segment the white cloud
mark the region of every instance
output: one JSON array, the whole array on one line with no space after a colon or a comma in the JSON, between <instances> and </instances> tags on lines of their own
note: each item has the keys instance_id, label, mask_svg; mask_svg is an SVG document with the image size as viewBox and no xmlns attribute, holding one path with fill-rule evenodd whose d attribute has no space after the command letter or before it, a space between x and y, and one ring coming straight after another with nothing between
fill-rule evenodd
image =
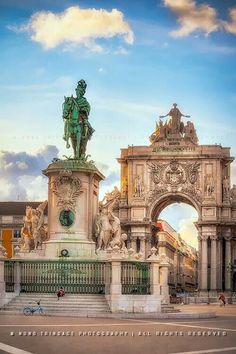
<instances>
[{"instance_id":1,"label":"white cloud","mask_svg":"<svg viewBox=\"0 0 236 354\"><path fill-rule=\"evenodd\" d=\"M224 20L224 26L225 30L233 34L236 34L236 8L232 8L229 10L229 14L231 18L231 22L225 22Z\"/></svg>"},{"instance_id":2,"label":"white cloud","mask_svg":"<svg viewBox=\"0 0 236 354\"><path fill-rule=\"evenodd\" d=\"M123 37L123 40L128 44L132 44L134 40L134 36L130 26L124 19L123 13L114 8L110 12L103 9L93 9L95 8L82 9L78 6L73 6L68 8L62 13L57 14L52 12L41 11L32 15L28 23L20 27L20 31L28 31L31 35L31 39L41 44L46 49L51 49L63 44L75 46L78 45L85 45L89 50L97 52L104 51L101 45L96 43L96 39L106 39L118 36ZM8 26L8 28L16 32L18 30L13 26Z\"/></svg>"},{"instance_id":3,"label":"white cloud","mask_svg":"<svg viewBox=\"0 0 236 354\"><path fill-rule=\"evenodd\" d=\"M186 36L191 33L197 30L203 31L204 33L208 34L219 29L219 21L217 18L217 13L215 9L207 4L197 5L194 0L164 0L165 6L170 8L177 16L181 27L177 30L171 32L173 37L179 37Z\"/></svg>"}]
</instances>

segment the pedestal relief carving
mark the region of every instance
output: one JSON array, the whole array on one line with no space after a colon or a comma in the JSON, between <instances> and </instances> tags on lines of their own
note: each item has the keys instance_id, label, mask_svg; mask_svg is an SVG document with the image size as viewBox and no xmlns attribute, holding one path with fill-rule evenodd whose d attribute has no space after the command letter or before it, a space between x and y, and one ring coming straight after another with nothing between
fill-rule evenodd
<instances>
[{"instance_id":1,"label":"pedestal relief carving","mask_svg":"<svg viewBox=\"0 0 236 354\"><path fill-rule=\"evenodd\" d=\"M58 199L57 202L57 207L59 208L61 207L68 210L71 209L75 209L76 202L77 198L82 191L81 190L81 182L79 178L77 177L73 177L72 172L71 170L65 170L60 172L58 177L57 177L53 183L52 191L53 189L53 191L56 195Z\"/></svg>"}]
</instances>

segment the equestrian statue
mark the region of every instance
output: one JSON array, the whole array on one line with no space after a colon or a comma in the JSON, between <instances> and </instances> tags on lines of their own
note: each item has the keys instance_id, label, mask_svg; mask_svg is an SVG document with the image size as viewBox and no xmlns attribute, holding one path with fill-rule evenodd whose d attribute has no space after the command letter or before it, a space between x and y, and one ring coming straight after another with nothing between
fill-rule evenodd
<instances>
[{"instance_id":1,"label":"equestrian statue","mask_svg":"<svg viewBox=\"0 0 236 354\"><path fill-rule=\"evenodd\" d=\"M73 150L74 154L74 159L79 160L86 160L86 148L88 140L90 140L94 130L89 123L88 118L90 111L90 105L87 100L84 96L86 89L87 85L84 80L80 80L77 85L76 92L76 97L64 97L63 110L64 130L64 134L63 138L66 142L66 146L68 149L72 145Z\"/></svg>"}]
</instances>

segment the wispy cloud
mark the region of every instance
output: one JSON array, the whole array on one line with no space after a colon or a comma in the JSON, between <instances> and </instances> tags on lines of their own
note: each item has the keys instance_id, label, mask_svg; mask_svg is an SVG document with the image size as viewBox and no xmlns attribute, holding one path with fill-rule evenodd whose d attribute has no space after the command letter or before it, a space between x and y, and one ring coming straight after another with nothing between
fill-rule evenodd
<instances>
[{"instance_id":1,"label":"wispy cloud","mask_svg":"<svg viewBox=\"0 0 236 354\"><path fill-rule=\"evenodd\" d=\"M229 11L229 15L231 19L231 21L229 22L224 21L224 27L226 30L227 31L233 34L236 34L236 6L235 8L231 8Z\"/></svg>"},{"instance_id":2,"label":"wispy cloud","mask_svg":"<svg viewBox=\"0 0 236 354\"><path fill-rule=\"evenodd\" d=\"M128 22L124 20L124 14L116 9L112 9L110 12L104 9L96 9L94 8L82 9L78 6L73 6L68 8L62 13L57 13L42 11L33 14L27 24L18 27L10 25L7 28L16 32L29 32L32 40L41 44L46 49L52 49L57 47L62 44L66 44L70 49L79 45L83 45L91 51L99 53L104 51L102 46L95 41L101 39L108 39L119 35L128 44L132 44L134 40L134 34Z\"/></svg>"},{"instance_id":3,"label":"wispy cloud","mask_svg":"<svg viewBox=\"0 0 236 354\"><path fill-rule=\"evenodd\" d=\"M211 32L219 30L219 21L217 18L217 13L215 9L207 4L197 5L194 0L164 0L164 5L176 14L178 18L178 22L180 23L180 28L171 32L172 37L179 37L186 36L194 31L199 30L207 34Z\"/></svg>"},{"instance_id":4,"label":"wispy cloud","mask_svg":"<svg viewBox=\"0 0 236 354\"><path fill-rule=\"evenodd\" d=\"M177 20L180 25L180 28L171 32L172 37L183 37L188 35L196 31L200 31L207 35L212 32L219 31L217 30L223 29L229 33L236 34L236 7L229 9L229 15L230 19L229 21L225 21L219 18L218 14L216 9L208 4L200 4L199 6L195 0L164 0L164 5L168 8L177 16Z\"/></svg>"}]
</instances>

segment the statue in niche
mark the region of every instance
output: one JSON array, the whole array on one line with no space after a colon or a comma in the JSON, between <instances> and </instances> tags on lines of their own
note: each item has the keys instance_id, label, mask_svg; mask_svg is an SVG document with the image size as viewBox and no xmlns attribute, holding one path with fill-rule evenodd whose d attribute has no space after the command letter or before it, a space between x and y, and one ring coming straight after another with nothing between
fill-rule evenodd
<instances>
[{"instance_id":1,"label":"statue in niche","mask_svg":"<svg viewBox=\"0 0 236 354\"><path fill-rule=\"evenodd\" d=\"M70 142L71 142L74 154L74 159L81 160L86 160L86 149L88 140L90 140L94 130L90 124L88 118L90 111L90 106L87 100L84 96L86 89L87 85L84 80L79 80L76 90L76 97L64 97L63 109L64 129L64 134L63 138L66 142L66 147L70 149Z\"/></svg>"},{"instance_id":2,"label":"statue in niche","mask_svg":"<svg viewBox=\"0 0 236 354\"><path fill-rule=\"evenodd\" d=\"M142 180L142 176L138 175L136 175L134 181L134 197L139 197L139 198L143 196L144 188L143 182Z\"/></svg>"},{"instance_id":3,"label":"statue in niche","mask_svg":"<svg viewBox=\"0 0 236 354\"><path fill-rule=\"evenodd\" d=\"M209 175L207 176L205 176L205 193L207 197L212 197L212 196L214 192L215 187L214 186L214 180L213 176Z\"/></svg>"},{"instance_id":4,"label":"statue in niche","mask_svg":"<svg viewBox=\"0 0 236 354\"><path fill-rule=\"evenodd\" d=\"M230 185L229 178L226 176L224 176L223 181L223 197L227 199L228 197L229 199L230 193Z\"/></svg>"}]
</instances>

